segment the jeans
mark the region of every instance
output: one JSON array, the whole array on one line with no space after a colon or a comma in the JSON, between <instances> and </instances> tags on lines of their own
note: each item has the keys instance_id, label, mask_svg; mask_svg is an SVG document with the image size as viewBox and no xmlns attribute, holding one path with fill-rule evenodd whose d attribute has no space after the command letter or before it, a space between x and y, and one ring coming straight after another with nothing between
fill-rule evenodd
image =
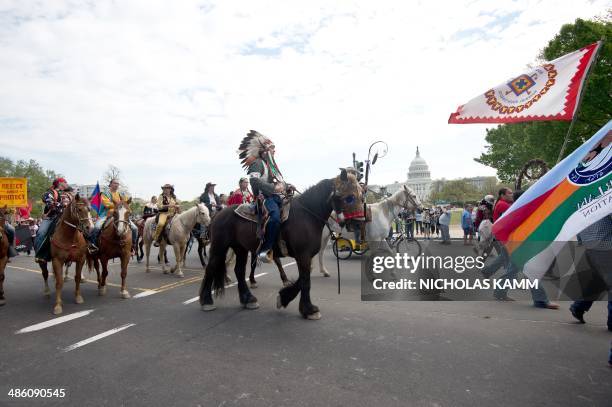
<instances>
[{"instance_id":1,"label":"jeans","mask_svg":"<svg viewBox=\"0 0 612 407\"><path fill-rule=\"evenodd\" d=\"M282 203L281 198L276 195L265 198L264 205L268 211L269 219L268 218L265 234L265 239L260 251L261 252L267 252L271 250L277 239L279 234L281 221L280 216L280 210Z\"/></svg>"},{"instance_id":2,"label":"jeans","mask_svg":"<svg viewBox=\"0 0 612 407\"><path fill-rule=\"evenodd\" d=\"M450 242L450 238L449 225L440 224L439 226L440 228L442 239L443 242L448 241Z\"/></svg>"},{"instance_id":3,"label":"jeans","mask_svg":"<svg viewBox=\"0 0 612 407\"><path fill-rule=\"evenodd\" d=\"M48 237L49 230L54 223L53 219L46 218L41 220L34 242L34 250L36 254L39 251L45 239L49 238Z\"/></svg>"},{"instance_id":4,"label":"jeans","mask_svg":"<svg viewBox=\"0 0 612 407\"><path fill-rule=\"evenodd\" d=\"M608 312L607 323L608 329L612 329L612 268L610 268L610 262L612 258L612 251L608 250L607 251L597 250L586 250L586 257L591 268L599 274L605 282L608 288ZM572 304L571 309L580 313L583 313L589 311L594 301L578 300Z\"/></svg>"},{"instance_id":5,"label":"jeans","mask_svg":"<svg viewBox=\"0 0 612 407\"><path fill-rule=\"evenodd\" d=\"M414 237L414 221L407 221L405 224L405 229L407 237L413 239Z\"/></svg>"}]
</instances>

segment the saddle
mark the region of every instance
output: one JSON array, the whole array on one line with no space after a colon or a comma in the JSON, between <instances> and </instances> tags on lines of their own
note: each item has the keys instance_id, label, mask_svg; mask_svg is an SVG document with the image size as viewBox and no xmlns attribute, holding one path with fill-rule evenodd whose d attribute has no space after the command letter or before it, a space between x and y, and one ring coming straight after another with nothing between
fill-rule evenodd
<instances>
[{"instance_id":1,"label":"saddle","mask_svg":"<svg viewBox=\"0 0 612 407\"><path fill-rule=\"evenodd\" d=\"M254 203L245 203L237 206L234 211L237 215L245 219L255 223L259 223L258 208L258 204ZM290 200L284 200L281 209L281 223L284 223L288 219L290 211L291 205ZM268 212L263 204L261 204L262 225L266 223L268 218Z\"/></svg>"},{"instance_id":2,"label":"saddle","mask_svg":"<svg viewBox=\"0 0 612 407\"><path fill-rule=\"evenodd\" d=\"M166 240L166 242L170 243L169 236L170 229L175 216L170 216L172 217L167 218L166 223L162 232L160 235L161 238ZM159 215L158 213L155 217L155 221L151 224L151 231L154 232L157 226L159 219Z\"/></svg>"},{"instance_id":3,"label":"saddle","mask_svg":"<svg viewBox=\"0 0 612 407\"><path fill-rule=\"evenodd\" d=\"M247 203L239 205L234 209L234 213L241 217L258 225L257 235L262 243L264 239L266 226L269 217L268 212L263 203L263 199L258 198L252 203ZM279 234L278 240L274 246L274 252L286 257L288 256L288 251L286 243ZM285 198L282 203L281 210L281 224L285 222L288 219L291 207L290 199Z\"/></svg>"},{"instance_id":4,"label":"saddle","mask_svg":"<svg viewBox=\"0 0 612 407\"><path fill-rule=\"evenodd\" d=\"M101 227L100 232L97 238L97 241L93 243L98 247L100 247L103 234L106 229L111 226L113 222L113 218L109 216L105 220ZM123 242L124 240L120 241Z\"/></svg>"}]
</instances>

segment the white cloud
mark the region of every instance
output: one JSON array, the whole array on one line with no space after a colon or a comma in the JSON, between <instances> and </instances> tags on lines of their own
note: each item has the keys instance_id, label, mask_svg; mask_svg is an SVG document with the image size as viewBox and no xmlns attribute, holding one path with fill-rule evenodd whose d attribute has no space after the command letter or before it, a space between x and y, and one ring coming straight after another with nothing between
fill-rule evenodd
<instances>
[{"instance_id":1,"label":"white cloud","mask_svg":"<svg viewBox=\"0 0 612 407\"><path fill-rule=\"evenodd\" d=\"M220 2L188 1L172 2L146 0L123 2L40 2L4 1L0 6L0 149L12 158L33 158L67 176L71 182L90 183L100 178L109 162L123 169L125 181L139 197L158 193L161 183L174 182L180 198L190 199L198 194L209 179L217 182L221 191L232 189L242 173L235 151L241 138L251 128L268 135L277 143L278 161L287 179L302 187L335 174L339 166L349 165L353 150L362 160L370 143L381 138L390 145L389 155L377 164L371 182L382 183L403 180L417 144L430 165L433 176L450 178L495 173L472 161L483 150L485 125L453 126L446 124L449 113L479 92L521 71L565 22L603 13L608 1L560 2L556 1L472 2L341 2Z\"/></svg>"}]
</instances>

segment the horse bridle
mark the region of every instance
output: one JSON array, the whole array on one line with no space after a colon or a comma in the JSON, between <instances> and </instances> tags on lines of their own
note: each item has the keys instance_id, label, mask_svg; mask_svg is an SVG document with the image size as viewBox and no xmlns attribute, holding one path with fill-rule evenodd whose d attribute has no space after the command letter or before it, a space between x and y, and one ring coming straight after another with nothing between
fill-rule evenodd
<instances>
[{"instance_id":1,"label":"horse bridle","mask_svg":"<svg viewBox=\"0 0 612 407\"><path fill-rule=\"evenodd\" d=\"M399 206L401 206L403 209L410 210L409 203L413 205L414 208L417 208L419 206L416 202L415 200L410 193L407 193L407 197L403 204Z\"/></svg>"},{"instance_id":2,"label":"horse bridle","mask_svg":"<svg viewBox=\"0 0 612 407\"><path fill-rule=\"evenodd\" d=\"M122 219L116 219L118 220L113 219L113 223L116 230L118 231L118 228L121 223L125 223L125 224L129 230L129 226L130 222L128 218L128 220ZM127 231L122 234L125 235L128 233ZM114 213L118 213L116 209ZM129 212L129 209L128 210ZM114 219L114 216L113 217Z\"/></svg>"},{"instance_id":3,"label":"horse bridle","mask_svg":"<svg viewBox=\"0 0 612 407\"><path fill-rule=\"evenodd\" d=\"M83 225L83 221L89 221L89 217L80 218L76 209L76 206L83 205L87 206L86 202L75 202L70 198L69 208L70 206L70 214L71 218L76 218L78 221L78 225L75 225L69 222L65 219L63 221L65 224L79 231L84 234L87 234L84 226ZM74 204L75 206L73 206L73 202Z\"/></svg>"}]
</instances>

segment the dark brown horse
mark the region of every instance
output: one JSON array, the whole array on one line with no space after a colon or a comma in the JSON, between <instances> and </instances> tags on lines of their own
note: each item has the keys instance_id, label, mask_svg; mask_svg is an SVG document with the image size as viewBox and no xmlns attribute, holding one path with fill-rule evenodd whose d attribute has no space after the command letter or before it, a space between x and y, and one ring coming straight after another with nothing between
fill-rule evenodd
<instances>
[{"instance_id":1,"label":"dark brown horse","mask_svg":"<svg viewBox=\"0 0 612 407\"><path fill-rule=\"evenodd\" d=\"M131 212L129 206L131 202L131 198L126 202L122 202L114 208L111 219L107 220L106 224L100 235L99 250L94 254L87 254L88 267L91 271L92 264L96 271L98 282L98 292L100 296L106 295L106 280L108 273L108 260L116 258L120 258L122 280L120 294L122 298L126 299L131 298L126 286L127 267L131 256L132 237L129 225L130 216ZM100 274L100 263L102 266L102 274Z\"/></svg>"},{"instance_id":2,"label":"dark brown horse","mask_svg":"<svg viewBox=\"0 0 612 407\"><path fill-rule=\"evenodd\" d=\"M87 243L83 234L89 234L93 227L93 222L88 201L77 194L70 201L64 209L51 238L51 259L55 280L56 295L53 313L57 315L62 313L62 292L63 284L62 269L65 264L72 262L76 263L75 282L75 301L78 305L84 302L80 292L81 272L86 259ZM44 280L45 288L45 295L49 295L47 262L39 262Z\"/></svg>"},{"instance_id":3,"label":"dark brown horse","mask_svg":"<svg viewBox=\"0 0 612 407\"><path fill-rule=\"evenodd\" d=\"M277 308L285 307L300 293L299 311L304 318L319 319L320 315L318 307L312 304L310 297L310 285L311 259L320 251L320 237L324 226L332 211L339 213L348 212L354 213L360 210L362 199L361 189L354 175L343 170L337 178L323 180L292 200L289 217L281 226L281 237L285 241L289 255L296 259L299 272L299 279L288 286L281 289L277 298ZM208 264L200 289L200 303L204 311L214 310L212 288L218 296L223 293L226 273L225 259L229 248L233 249L236 255L236 264L234 269L237 279L240 303L246 308L255 309L259 307L257 300L250 291L245 280L245 273L248 254L257 249L259 242L257 238L256 224L236 215L231 207L223 210L216 215L211 225L211 245ZM275 252L280 253L277 246Z\"/></svg>"},{"instance_id":4,"label":"dark brown horse","mask_svg":"<svg viewBox=\"0 0 612 407\"><path fill-rule=\"evenodd\" d=\"M287 277L280 259L277 255L274 255L273 260L279 272L280 277L284 287L289 286L291 283ZM257 282L255 278L255 271L257 266L257 262L255 261L256 257L256 253L254 250L251 254L251 271L249 277L249 284L251 288L257 288Z\"/></svg>"},{"instance_id":5,"label":"dark brown horse","mask_svg":"<svg viewBox=\"0 0 612 407\"><path fill-rule=\"evenodd\" d=\"M0 208L0 306L5 305L6 301L4 294L4 290L3 286L5 278L5 269L8 259L8 255L9 241L4 229L6 221L7 206L5 204L5 208Z\"/></svg>"}]
</instances>

